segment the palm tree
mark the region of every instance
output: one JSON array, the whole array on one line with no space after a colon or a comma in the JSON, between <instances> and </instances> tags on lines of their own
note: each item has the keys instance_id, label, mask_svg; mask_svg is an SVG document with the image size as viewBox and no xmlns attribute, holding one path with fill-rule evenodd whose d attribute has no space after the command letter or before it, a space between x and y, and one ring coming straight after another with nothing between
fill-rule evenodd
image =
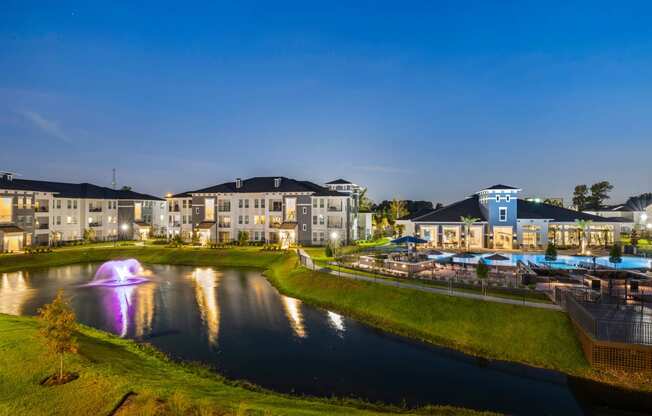
<instances>
[{"instance_id":1,"label":"palm tree","mask_svg":"<svg viewBox=\"0 0 652 416\"><path fill-rule=\"evenodd\" d=\"M378 237L383 237L386 229L389 225L389 222L385 212L379 211L374 214L372 218L374 230Z\"/></svg>"},{"instance_id":2,"label":"palm tree","mask_svg":"<svg viewBox=\"0 0 652 416\"><path fill-rule=\"evenodd\" d=\"M470 232L471 226L475 223L480 220L480 218L469 216L461 216L460 219L463 224L464 224L465 230L465 237L466 251L468 252L470 249Z\"/></svg>"},{"instance_id":3,"label":"palm tree","mask_svg":"<svg viewBox=\"0 0 652 416\"><path fill-rule=\"evenodd\" d=\"M580 233L580 254L585 256L588 242L587 237L588 232L590 229L592 222L591 220L584 220L580 219L575 221L575 222Z\"/></svg>"}]
</instances>

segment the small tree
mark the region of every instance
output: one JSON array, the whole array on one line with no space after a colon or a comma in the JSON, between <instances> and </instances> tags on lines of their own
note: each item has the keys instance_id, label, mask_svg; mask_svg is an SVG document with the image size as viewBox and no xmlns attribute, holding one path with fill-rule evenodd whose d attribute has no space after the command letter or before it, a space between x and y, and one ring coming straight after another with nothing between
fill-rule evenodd
<instances>
[{"instance_id":1,"label":"small tree","mask_svg":"<svg viewBox=\"0 0 652 416\"><path fill-rule=\"evenodd\" d=\"M638 231L634 228L631 233L630 238L630 244L635 247L638 245L639 235L638 236Z\"/></svg>"},{"instance_id":2,"label":"small tree","mask_svg":"<svg viewBox=\"0 0 652 416\"><path fill-rule=\"evenodd\" d=\"M248 232L244 231L239 231L238 236L238 241L239 245L244 246L248 244L249 237Z\"/></svg>"},{"instance_id":3,"label":"small tree","mask_svg":"<svg viewBox=\"0 0 652 416\"><path fill-rule=\"evenodd\" d=\"M484 260L480 259L478 262L476 269L476 273L478 278L483 279L487 278L489 273L489 268L484 261Z\"/></svg>"},{"instance_id":4,"label":"small tree","mask_svg":"<svg viewBox=\"0 0 652 416\"><path fill-rule=\"evenodd\" d=\"M327 244L325 248L325 253L326 257L333 257L333 251L330 244Z\"/></svg>"},{"instance_id":5,"label":"small tree","mask_svg":"<svg viewBox=\"0 0 652 416\"><path fill-rule=\"evenodd\" d=\"M614 264L619 263L622 261L622 254L620 246L621 245L615 244L611 248L609 256L609 261Z\"/></svg>"},{"instance_id":6,"label":"small tree","mask_svg":"<svg viewBox=\"0 0 652 416\"><path fill-rule=\"evenodd\" d=\"M545 259L548 261L553 261L557 260L557 250L555 244L551 242L548 245L545 252Z\"/></svg>"},{"instance_id":7,"label":"small tree","mask_svg":"<svg viewBox=\"0 0 652 416\"><path fill-rule=\"evenodd\" d=\"M95 230L90 228L86 228L84 231L83 237L85 242L87 243L91 242L95 240L96 236Z\"/></svg>"},{"instance_id":8,"label":"small tree","mask_svg":"<svg viewBox=\"0 0 652 416\"><path fill-rule=\"evenodd\" d=\"M40 318L44 324L40 332L48 349L54 354L58 354L60 359L59 372L59 381L63 382L64 355L67 353L73 353L77 352L77 342L73 335L77 325L75 315L64 295L63 289L60 289L52 303L45 305L39 309L39 314Z\"/></svg>"}]
</instances>

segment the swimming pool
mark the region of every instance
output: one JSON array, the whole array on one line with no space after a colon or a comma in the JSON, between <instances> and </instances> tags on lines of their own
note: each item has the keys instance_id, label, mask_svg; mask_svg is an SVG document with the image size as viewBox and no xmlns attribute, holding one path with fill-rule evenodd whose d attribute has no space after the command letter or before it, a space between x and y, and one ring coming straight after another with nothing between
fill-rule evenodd
<instances>
[{"instance_id":1,"label":"swimming pool","mask_svg":"<svg viewBox=\"0 0 652 416\"><path fill-rule=\"evenodd\" d=\"M557 260L552 262L546 260L544 254L505 253L500 254L508 258L508 260L500 261L484 260L486 264L497 266L515 266L519 260L527 264L529 262L534 264L548 266L552 268L570 270L578 268L581 263L592 263L594 257L588 256L580 256L558 255ZM607 255L602 257L596 257L596 264L601 266L614 267L618 269L652 269L652 259L629 256L623 256L621 262L617 264L611 263ZM492 255L492 253L477 254L474 258L453 258L453 262L463 264L476 264L482 258ZM430 255L429 258L434 259L440 259L452 256L454 253L443 253L440 255Z\"/></svg>"}]
</instances>

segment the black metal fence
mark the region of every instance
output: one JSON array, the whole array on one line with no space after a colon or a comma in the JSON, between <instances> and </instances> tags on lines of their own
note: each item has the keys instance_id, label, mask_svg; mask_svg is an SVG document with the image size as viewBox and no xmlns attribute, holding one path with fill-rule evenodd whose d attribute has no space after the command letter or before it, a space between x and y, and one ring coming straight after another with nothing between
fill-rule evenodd
<instances>
[{"instance_id":1,"label":"black metal fence","mask_svg":"<svg viewBox=\"0 0 652 416\"><path fill-rule=\"evenodd\" d=\"M632 319L608 319L597 316L590 310L597 307L608 308L613 308L617 306L613 305L601 305L592 302L590 292L582 293L557 288L555 295L560 300L559 304L566 310L569 315L583 330L589 334L595 339L601 341L646 345L652 345L652 322L644 319L644 313L638 316L633 313L630 315Z\"/></svg>"}]
</instances>

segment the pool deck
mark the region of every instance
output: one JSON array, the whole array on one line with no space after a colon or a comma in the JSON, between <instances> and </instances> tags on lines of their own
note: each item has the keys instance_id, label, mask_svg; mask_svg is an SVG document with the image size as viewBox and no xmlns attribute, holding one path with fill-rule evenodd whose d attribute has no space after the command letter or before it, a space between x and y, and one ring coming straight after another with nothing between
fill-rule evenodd
<instances>
[{"instance_id":1,"label":"pool deck","mask_svg":"<svg viewBox=\"0 0 652 416\"><path fill-rule=\"evenodd\" d=\"M499 303L530 307L542 309L555 310L562 311L561 306L554 304L534 302L524 300L519 300L507 298L497 297L437 288L412 283L372 277L346 272L337 271L329 268L324 268L315 265L310 256L303 250L299 248L299 255L305 259L305 267L336 276L355 280L371 282L394 287L410 289L437 294L464 298Z\"/></svg>"}]
</instances>

